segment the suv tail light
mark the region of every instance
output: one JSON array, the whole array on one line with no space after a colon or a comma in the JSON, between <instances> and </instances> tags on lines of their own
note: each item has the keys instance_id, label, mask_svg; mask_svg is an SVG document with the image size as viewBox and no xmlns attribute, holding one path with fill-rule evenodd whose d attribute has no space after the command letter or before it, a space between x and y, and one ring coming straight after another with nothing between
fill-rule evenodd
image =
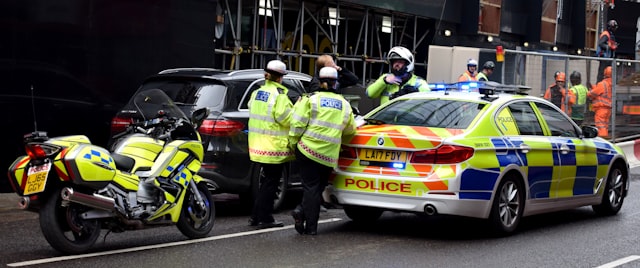
<instances>
[{"instance_id":1,"label":"suv tail light","mask_svg":"<svg viewBox=\"0 0 640 268\"><path fill-rule=\"evenodd\" d=\"M224 137L233 135L238 132L242 132L244 128L244 124L242 122L231 120L222 119L214 120L209 119L204 121L198 130L201 134L213 136L217 136Z\"/></svg>"},{"instance_id":2,"label":"suv tail light","mask_svg":"<svg viewBox=\"0 0 640 268\"><path fill-rule=\"evenodd\" d=\"M111 123L111 132L112 134L119 133L125 131L128 126L132 123L133 123L133 119L129 117L125 118L126 117L119 117L117 116L112 118Z\"/></svg>"},{"instance_id":3,"label":"suv tail light","mask_svg":"<svg viewBox=\"0 0 640 268\"><path fill-rule=\"evenodd\" d=\"M438 164L448 164L459 163L464 161L472 157L474 153L474 149L469 147L450 145L444 145L437 148L429 150L414 152L411 158L411 163Z\"/></svg>"}]
</instances>

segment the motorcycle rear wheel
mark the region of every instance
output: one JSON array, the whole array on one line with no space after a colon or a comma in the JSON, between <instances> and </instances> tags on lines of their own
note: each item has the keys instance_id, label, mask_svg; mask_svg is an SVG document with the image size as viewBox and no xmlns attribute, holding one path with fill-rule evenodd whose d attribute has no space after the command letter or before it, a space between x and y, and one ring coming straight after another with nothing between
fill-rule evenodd
<instances>
[{"instance_id":1,"label":"motorcycle rear wheel","mask_svg":"<svg viewBox=\"0 0 640 268\"><path fill-rule=\"evenodd\" d=\"M87 212L88 208L71 202L68 207L61 207L61 198L59 192L55 191L47 197L45 202L39 213L39 219L41 230L45 238L53 248L63 253L74 254L85 252L91 248L99 237L101 230L100 222L97 220L84 220L80 218L81 213Z\"/></svg>"},{"instance_id":2,"label":"motorcycle rear wheel","mask_svg":"<svg viewBox=\"0 0 640 268\"><path fill-rule=\"evenodd\" d=\"M184 200L180 217L177 223L177 226L181 233L192 239L206 237L214 226L215 218L215 207L213 197L205 185L198 185L197 188L204 202L204 208L198 205L195 196L191 191L187 192Z\"/></svg>"}]
</instances>

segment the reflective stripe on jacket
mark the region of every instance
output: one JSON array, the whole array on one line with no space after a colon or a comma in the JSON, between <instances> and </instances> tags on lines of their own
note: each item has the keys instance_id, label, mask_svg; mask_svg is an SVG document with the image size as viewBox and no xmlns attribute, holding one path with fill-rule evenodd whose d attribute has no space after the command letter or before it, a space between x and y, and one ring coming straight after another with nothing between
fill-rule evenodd
<instances>
[{"instance_id":1,"label":"reflective stripe on jacket","mask_svg":"<svg viewBox=\"0 0 640 268\"><path fill-rule=\"evenodd\" d=\"M297 143L297 149L307 157L323 165L336 168L343 137L348 137L355 133L356 126L352 109L348 101L343 98L343 96L332 92L320 91L308 97L304 97L294 105L294 110L291 121L291 128L289 134L290 144Z\"/></svg>"},{"instance_id":2,"label":"reflective stripe on jacket","mask_svg":"<svg viewBox=\"0 0 640 268\"><path fill-rule=\"evenodd\" d=\"M294 159L294 155L288 143L288 133L290 124L293 105L287 95L287 88L275 81L265 80L265 84L261 87L253 92L248 103L250 114L248 126L249 130L248 139L250 159L255 162L273 164L283 163Z\"/></svg>"},{"instance_id":3,"label":"reflective stripe on jacket","mask_svg":"<svg viewBox=\"0 0 640 268\"><path fill-rule=\"evenodd\" d=\"M385 81L386 74L381 76L373 83L366 88L366 93L369 98L380 98L380 104L383 104L389 101L389 96L399 91L401 87L407 84L412 85L421 92L426 92L430 91L430 89L425 81L418 76L412 74L412 77L405 83L401 85L387 84Z\"/></svg>"}]
</instances>

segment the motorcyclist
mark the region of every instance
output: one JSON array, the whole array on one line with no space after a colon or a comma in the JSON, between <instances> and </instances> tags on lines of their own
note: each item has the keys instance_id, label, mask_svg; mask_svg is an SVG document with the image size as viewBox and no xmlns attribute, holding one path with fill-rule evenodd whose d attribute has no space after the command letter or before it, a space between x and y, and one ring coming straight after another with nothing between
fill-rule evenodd
<instances>
[{"instance_id":1,"label":"motorcyclist","mask_svg":"<svg viewBox=\"0 0 640 268\"><path fill-rule=\"evenodd\" d=\"M400 46L392 47L387 56L391 68L390 72L382 75L373 83L366 88L366 93L369 98L380 98L380 104L383 104L396 97L413 92L426 92L430 90L425 80L412 73L414 70L414 56L407 48Z\"/></svg>"},{"instance_id":2,"label":"motorcyclist","mask_svg":"<svg viewBox=\"0 0 640 268\"><path fill-rule=\"evenodd\" d=\"M459 76L458 81L458 82L471 81L477 81L477 70L478 62L474 59L468 59L467 63L467 67L466 71Z\"/></svg>"}]
</instances>

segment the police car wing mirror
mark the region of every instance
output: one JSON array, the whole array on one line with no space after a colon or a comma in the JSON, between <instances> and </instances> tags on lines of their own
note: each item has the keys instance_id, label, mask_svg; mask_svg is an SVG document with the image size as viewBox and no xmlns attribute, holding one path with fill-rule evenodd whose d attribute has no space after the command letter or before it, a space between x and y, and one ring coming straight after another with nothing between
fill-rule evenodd
<instances>
[{"instance_id":1,"label":"police car wing mirror","mask_svg":"<svg viewBox=\"0 0 640 268\"><path fill-rule=\"evenodd\" d=\"M590 126L582 126L581 131L582 129L582 134L584 138L596 138L598 134L598 130L596 127Z\"/></svg>"}]
</instances>

